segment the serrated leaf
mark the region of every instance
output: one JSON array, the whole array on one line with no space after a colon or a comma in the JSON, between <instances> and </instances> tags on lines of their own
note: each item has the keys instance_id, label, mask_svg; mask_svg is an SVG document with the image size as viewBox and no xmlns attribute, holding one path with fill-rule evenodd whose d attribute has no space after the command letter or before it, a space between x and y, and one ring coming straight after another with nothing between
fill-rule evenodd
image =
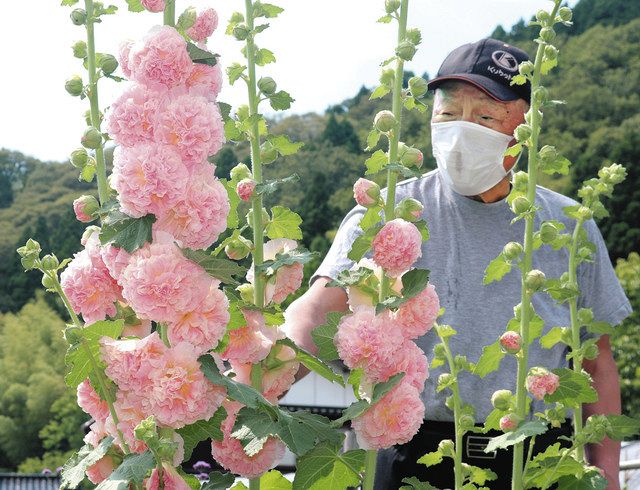
<instances>
[{"instance_id":1,"label":"serrated leaf","mask_svg":"<svg viewBox=\"0 0 640 490\"><path fill-rule=\"evenodd\" d=\"M539 420L533 420L522 424L515 430L493 438L489 442L484 450L485 453L490 453L499 449L503 449L521 442L530 437L544 433L547 429L547 424Z\"/></svg>"},{"instance_id":2,"label":"serrated leaf","mask_svg":"<svg viewBox=\"0 0 640 490\"><path fill-rule=\"evenodd\" d=\"M527 80L527 78L523 75L518 74L518 75L513 76L511 80L510 85L522 85L526 84Z\"/></svg>"},{"instance_id":3,"label":"serrated leaf","mask_svg":"<svg viewBox=\"0 0 640 490\"><path fill-rule=\"evenodd\" d=\"M365 148L365 151L369 151L373 149L378 143L382 134L381 132L374 128L369 133L367 137L367 148Z\"/></svg>"},{"instance_id":4,"label":"serrated leaf","mask_svg":"<svg viewBox=\"0 0 640 490\"><path fill-rule=\"evenodd\" d=\"M272 239L281 238L288 238L296 240L302 239L302 232L300 228L302 221L301 217L296 213L285 207L281 206L274 206L271 210L272 217L266 228L266 233L268 237Z\"/></svg>"},{"instance_id":5,"label":"serrated leaf","mask_svg":"<svg viewBox=\"0 0 640 490\"><path fill-rule=\"evenodd\" d=\"M209 66L215 66L217 63L217 58L216 54L210 52L199 47L191 42L187 42L187 51L191 60L195 63L203 64Z\"/></svg>"},{"instance_id":6,"label":"serrated leaf","mask_svg":"<svg viewBox=\"0 0 640 490\"><path fill-rule=\"evenodd\" d=\"M367 209L359 224L360 228L364 231L373 226L378 224L382 219L380 212L382 211L382 207L378 205Z\"/></svg>"},{"instance_id":7,"label":"serrated leaf","mask_svg":"<svg viewBox=\"0 0 640 490\"><path fill-rule=\"evenodd\" d=\"M292 265L298 263L304 264L308 262L319 254L316 252L311 252L301 247L296 249L281 253L277 253L275 259L266 261L261 265L256 267L256 272L262 272L268 276L272 276L279 268Z\"/></svg>"},{"instance_id":8,"label":"serrated leaf","mask_svg":"<svg viewBox=\"0 0 640 490\"><path fill-rule=\"evenodd\" d=\"M131 454L126 456L120 466L114 470L109 477L98 485L95 490L128 490L131 482L138 483L142 483L147 475L155 466L155 460L151 452L148 450L140 454Z\"/></svg>"},{"instance_id":9,"label":"serrated leaf","mask_svg":"<svg viewBox=\"0 0 640 490\"><path fill-rule=\"evenodd\" d=\"M547 448L543 453L537 454L533 459L525 475L525 479L528 488L548 488L560 478L567 475L572 475L580 478L584 473L584 465L576 460L571 456L562 458L560 444L557 443Z\"/></svg>"},{"instance_id":10,"label":"serrated leaf","mask_svg":"<svg viewBox=\"0 0 640 490\"><path fill-rule=\"evenodd\" d=\"M326 361L331 361L339 359L338 353L333 341L333 339L337 331L340 320L344 314L343 312L329 312L327 315L325 324L319 326L312 330L311 335L314 342L318 349L318 357Z\"/></svg>"},{"instance_id":11,"label":"serrated leaf","mask_svg":"<svg viewBox=\"0 0 640 490\"><path fill-rule=\"evenodd\" d=\"M289 183L297 182L300 180L299 175L295 173L287 177L278 179L266 180L261 183L256 185L255 192L257 195L261 195L270 194L276 191L281 185Z\"/></svg>"},{"instance_id":12,"label":"serrated leaf","mask_svg":"<svg viewBox=\"0 0 640 490\"><path fill-rule=\"evenodd\" d=\"M230 207L229 212L227 216L227 228L234 229L239 225L239 221L237 209L241 201L237 193L235 185L229 181L225 179L218 179L226 189Z\"/></svg>"},{"instance_id":13,"label":"serrated leaf","mask_svg":"<svg viewBox=\"0 0 640 490\"><path fill-rule=\"evenodd\" d=\"M226 71L229 81L230 85L232 85L242 76L247 67L238 63L233 63L227 67Z\"/></svg>"},{"instance_id":14,"label":"serrated leaf","mask_svg":"<svg viewBox=\"0 0 640 490\"><path fill-rule=\"evenodd\" d=\"M409 478L404 478L401 482L407 484L400 487L399 490L440 490L435 487L430 484L431 483L419 481L416 477L411 477Z\"/></svg>"},{"instance_id":15,"label":"serrated leaf","mask_svg":"<svg viewBox=\"0 0 640 490\"><path fill-rule=\"evenodd\" d=\"M353 261L356 262L360 261L371 247L372 241L382 227L382 225L378 225L369 228L361 235L356 238L353 243L351 249L348 254L348 258Z\"/></svg>"},{"instance_id":16,"label":"serrated leaf","mask_svg":"<svg viewBox=\"0 0 640 490\"><path fill-rule=\"evenodd\" d=\"M200 420L194 423L176 430L176 432L184 439L184 461L188 461L191 457L192 452L199 442L209 439L220 441L224 438L220 426L227 416L226 410L221 405L210 419L206 420Z\"/></svg>"},{"instance_id":17,"label":"serrated leaf","mask_svg":"<svg viewBox=\"0 0 640 490\"><path fill-rule=\"evenodd\" d=\"M291 105L295 100L291 97L289 93L281 90L268 97L272 108L277 111L290 109Z\"/></svg>"},{"instance_id":18,"label":"serrated leaf","mask_svg":"<svg viewBox=\"0 0 640 490\"><path fill-rule=\"evenodd\" d=\"M443 453L439 450L435 450L437 451L427 453L420 457L417 461L417 463L422 464L428 467L441 463L443 459Z\"/></svg>"},{"instance_id":19,"label":"serrated leaf","mask_svg":"<svg viewBox=\"0 0 640 490\"><path fill-rule=\"evenodd\" d=\"M499 341L496 342L487 346L483 347L482 353L474 368L473 374L483 378L488 374L495 371L499 368L501 361L505 355L505 354L500 345Z\"/></svg>"},{"instance_id":20,"label":"serrated leaf","mask_svg":"<svg viewBox=\"0 0 640 490\"><path fill-rule=\"evenodd\" d=\"M605 415L606 419L609 421L610 427L606 431L608 437L614 440L619 441L632 437L640 433L640 420L623 415Z\"/></svg>"},{"instance_id":21,"label":"serrated leaf","mask_svg":"<svg viewBox=\"0 0 640 490\"><path fill-rule=\"evenodd\" d=\"M269 136L267 139L278 152L283 156L287 156L292 155L298 152L305 144L301 142L292 142L287 135L279 135L277 136Z\"/></svg>"},{"instance_id":22,"label":"serrated leaf","mask_svg":"<svg viewBox=\"0 0 640 490\"><path fill-rule=\"evenodd\" d=\"M62 0L61 2L61 6L71 6L75 5L78 1L79 0Z\"/></svg>"},{"instance_id":23,"label":"serrated leaf","mask_svg":"<svg viewBox=\"0 0 640 490\"><path fill-rule=\"evenodd\" d=\"M292 490L292 483L286 478L277 470L271 470L260 477L260 490Z\"/></svg>"},{"instance_id":24,"label":"serrated leaf","mask_svg":"<svg viewBox=\"0 0 640 490\"><path fill-rule=\"evenodd\" d=\"M430 236L428 226L425 220L420 220L414 223L414 224L420 233L422 238L422 241L425 242L429 240Z\"/></svg>"},{"instance_id":25,"label":"serrated leaf","mask_svg":"<svg viewBox=\"0 0 640 490\"><path fill-rule=\"evenodd\" d=\"M593 322L586 326L587 331L599 335L611 335L615 333L615 328L606 322Z\"/></svg>"},{"instance_id":26,"label":"serrated leaf","mask_svg":"<svg viewBox=\"0 0 640 490\"><path fill-rule=\"evenodd\" d=\"M383 170L386 171L396 172L405 178L419 178L423 175L419 170L414 167L407 167L401 164L397 163L391 163L384 166Z\"/></svg>"},{"instance_id":27,"label":"serrated leaf","mask_svg":"<svg viewBox=\"0 0 640 490\"><path fill-rule=\"evenodd\" d=\"M110 243L117 247L125 249L127 252L132 253L146 243L152 241L152 226L156 219L154 215L148 214L140 218L132 218L125 214L119 211L114 211L106 216L103 221L99 237L102 245Z\"/></svg>"},{"instance_id":28,"label":"serrated leaf","mask_svg":"<svg viewBox=\"0 0 640 490\"><path fill-rule=\"evenodd\" d=\"M230 118L224 122L224 126L225 138L230 141L241 141L246 139L244 134L238 127L238 122L234 119Z\"/></svg>"},{"instance_id":29,"label":"serrated leaf","mask_svg":"<svg viewBox=\"0 0 640 490\"><path fill-rule=\"evenodd\" d=\"M548 331L544 336L540 338L539 342L542 347L546 349L549 349L556 345L557 343L562 341L563 327L554 327Z\"/></svg>"},{"instance_id":30,"label":"serrated leaf","mask_svg":"<svg viewBox=\"0 0 640 490\"><path fill-rule=\"evenodd\" d=\"M507 148L504 153L503 156L510 156L515 157L519 155L521 153L522 149L522 145L521 143L517 143Z\"/></svg>"},{"instance_id":31,"label":"serrated leaf","mask_svg":"<svg viewBox=\"0 0 640 490\"><path fill-rule=\"evenodd\" d=\"M379 23L389 23L392 21L393 17L389 14L386 15L381 17L376 21Z\"/></svg>"},{"instance_id":32,"label":"serrated leaf","mask_svg":"<svg viewBox=\"0 0 640 490\"><path fill-rule=\"evenodd\" d=\"M268 3L256 2L254 5L254 16L259 17L274 18L284 11L284 9L278 6Z\"/></svg>"},{"instance_id":33,"label":"serrated leaf","mask_svg":"<svg viewBox=\"0 0 640 490\"><path fill-rule=\"evenodd\" d=\"M498 409L493 409L489 414L485 420L483 428L483 432L487 432L490 430L500 430L499 426L499 422L502 417L508 413L507 411Z\"/></svg>"},{"instance_id":34,"label":"serrated leaf","mask_svg":"<svg viewBox=\"0 0 640 490\"><path fill-rule=\"evenodd\" d=\"M223 283L235 285L239 283L232 276L246 274L246 270L235 262L224 258L215 257L203 250L181 249L184 256L201 267L210 275L218 279Z\"/></svg>"},{"instance_id":35,"label":"serrated leaf","mask_svg":"<svg viewBox=\"0 0 640 490\"><path fill-rule=\"evenodd\" d=\"M558 174L564 175L568 175L571 162L567 158L560 156L553 161L541 163L540 167L542 172L549 175Z\"/></svg>"},{"instance_id":36,"label":"serrated leaf","mask_svg":"<svg viewBox=\"0 0 640 490\"><path fill-rule=\"evenodd\" d=\"M207 482L203 484L201 490L226 490L234 483L235 479L235 475L228 473L223 473L216 471L209 473Z\"/></svg>"},{"instance_id":37,"label":"serrated leaf","mask_svg":"<svg viewBox=\"0 0 640 490\"><path fill-rule=\"evenodd\" d=\"M500 253L496 258L491 261L485 270L483 280L483 284L485 285L489 284L494 281L500 281L505 275L511 271L512 267L510 262Z\"/></svg>"},{"instance_id":38,"label":"serrated leaf","mask_svg":"<svg viewBox=\"0 0 640 490\"><path fill-rule=\"evenodd\" d=\"M386 153L380 149L374 152L365 162L365 166L367 167L366 175L373 174L380 172L385 166L388 162L388 158Z\"/></svg>"},{"instance_id":39,"label":"serrated leaf","mask_svg":"<svg viewBox=\"0 0 640 490\"><path fill-rule=\"evenodd\" d=\"M379 85L372 93L369 99L372 100L381 98L385 96L391 92L391 90L388 86L384 85Z\"/></svg>"},{"instance_id":40,"label":"serrated leaf","mask_svg":"<svg viewBox=\"0 0 640 490\"><path fill-rule=\"evenodd\" d=\"M264 66L271 63L274 63L276 60L274 53L269 50L265 48L259 48L255 54L255 63L259 66Z\"/></svg>"},{"instance_id":41,"label":"serrated leaf","mask_svg":"<svg viewBox=\"0 0 640 490\"><path fill-rule=\"evenodd\" d=\"M557 483L557 490L605 490L608 485L607 479L601 475L598 471L591 471L585 473L579 480L572 476L565 476L559 479Z\"/></svg>"},{"instance_id":42,"label":"serrated leaf","mask_svg":"<svg viewBox=\"0 0 640 490\"><path fill-rule=\"evenodd\" d=\"M471 465L467 465L469 466L465 466L465 470L470 473L468 477L470 483L484 486L487 481L492 481L497 479L497 474L490 470Z\"/></svg>"},{"instance_id":43,"label":"serrated leaf","mask_svg":"<svg viewBox=\"0 0 640 490\"><path fill-rule=\"evenodd\" d=\"M297 461L297 469L293 484L293 490L344 490L357 487L360 483L360 472L363 471L366 451L360 449L354 450L341 454L340 447L329 443L321 443Z\"/></svg>"},{"instance_id":44,"label":"serrated leaf","mask_svg":"<svg viewBox=\"0 0 640 490\"><path fill-rule=\"evenodd\" d=\"M297 346L294 342L287 338L280 340L277 342L288 346L296 352L296 360L303 364L308 369L318 374L333 383L337 383L344 387L344 380L342 375L336 373L326 364L320 359L301 348Z\"/></svg>"},{"instance_id":45,"label":"serrated leaf","mask_svg":"<svg viewBox=\"0 0 640 490\"><path fill-rule=\"evenodd\" d=\"M376 305L376 314L380 314L385 309L397 308L422 292L427 287L429 280L430 271L425 269L412 269L404 274L402 277L402 283L403 285L401 295L400 297L392 297Z\"/></svg>"},{"instance_id":46,"label":"serrated leaf","mask_svg":"<svg viewBox=\"0 0 640 490\"><path fill-rule=\"evenodd\" d=\"M60 486L60 490L67 489L74 489L80 485L84 479L86 470L102 458L113 444L113 438L109 436L100 441L96 448L87 443L64 464L61 474L62 478Z\"/></svg>"},{"instance_id":47,"label":"serrated leaf","mask_svg":"<svg viewBox=\"0 0 640 490\"><path fill-rule=\"evenodd\" d=\"M542 63L540 70L541 74L543 75L547 75L551 70L552 69L557 66L558 60L557 62L557 58L553 58L555 59L545 59Z\"/></svg>"},{"instance_id":48,"label":"serrated leaf","mask_svg":"<svg viewBox=\"0 0 640 490\"><path fill-rule=\"evenodd\" d=\"M597 401L598 397L597 393L591 384L591 377L585 372L577 373L571 369L565 368L558 368L551 371L560 377L559 386L553 394L545 396L544 400L548 403L557 402L569 407L575 408L584 403L592 403Z\"/></svg>"}]
</instances>

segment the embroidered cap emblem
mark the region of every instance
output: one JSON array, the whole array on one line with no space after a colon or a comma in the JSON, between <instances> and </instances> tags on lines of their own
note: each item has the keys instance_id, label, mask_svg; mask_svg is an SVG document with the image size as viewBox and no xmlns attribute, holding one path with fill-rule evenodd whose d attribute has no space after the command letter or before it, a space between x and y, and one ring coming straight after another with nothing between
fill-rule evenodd
<instances>
[{"instance_id":1,"label":"embroidered cap emblem","mask_svg":"<svg viewBox=\"0 0 640 490\"><path fill-rule=\"evenodd\" d=\"M492 59L496 65L512 72L516 72L518 69L518 62L515 57L511 54L505 51L497 50L492 53Z\"/></svg>"}]
</instances>

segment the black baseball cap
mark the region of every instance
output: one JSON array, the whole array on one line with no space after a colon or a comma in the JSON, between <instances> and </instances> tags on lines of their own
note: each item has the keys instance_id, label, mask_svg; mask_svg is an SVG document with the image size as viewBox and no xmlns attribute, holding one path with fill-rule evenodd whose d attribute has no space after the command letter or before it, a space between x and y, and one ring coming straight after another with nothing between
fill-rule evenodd
<instances>
[{"instance_id":1,"label":"black baseball cap","mask_svg":"<svg viewBox=\"0 0 640 490\"><path fill-rule=\"evenodd\" d=\"M453 50L444 60L435 78L428 82L428 88L433 91L446 80L462 80L470 83L483 91L493 98L500 101L511 101L521 98L530 103L531 86L529 80L523 85L510 85L513 76L518 75L518 67L521 62L531 60L526 52L497 39L487 38L476 42L463 45Z\"/></svg>"}]
</instances>

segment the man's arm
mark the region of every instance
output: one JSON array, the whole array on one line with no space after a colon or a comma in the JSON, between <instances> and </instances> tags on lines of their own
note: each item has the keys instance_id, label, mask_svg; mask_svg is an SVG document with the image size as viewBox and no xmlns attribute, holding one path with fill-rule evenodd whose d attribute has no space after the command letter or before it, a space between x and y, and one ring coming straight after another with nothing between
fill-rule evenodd
<instances>
[{"instance_id":1,"label":"man's arm","mask_svg":"<svg viewBox=\"0 0 640 490\"><path fill-rule=\"evenodd\" d=\"M619 378L617 367L613 357L608 335L604 335L598 340L599 356L593 360L587 360L583 361L583 367L591 376L599 398L597 402L583 405L583 420L594 414L621 414L621 400ZM619 474L620 442L605 438L601 444L594 444L587 446L587 455L590 463L602 469L609 482L607 490L619 490Z\"/></svg>"}]
</instances>

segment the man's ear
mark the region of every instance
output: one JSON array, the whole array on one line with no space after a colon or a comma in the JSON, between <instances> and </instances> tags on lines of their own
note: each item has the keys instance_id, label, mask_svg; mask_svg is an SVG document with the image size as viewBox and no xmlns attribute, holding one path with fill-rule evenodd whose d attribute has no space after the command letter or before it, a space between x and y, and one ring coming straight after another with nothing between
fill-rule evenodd
<instances>
[{"instance_id":1,"label":"man's ear","mask_svg":"<svg viewBox=\"0 0 640 490\"><path fill-rule=\"evenodd\" d=\"M505 172L508 172L514 167L518 160L520 155L516 156L505 156L503 160L503 166L505 170ZM508 146L508 148L514 146L517 142L515 138L513 138L510 142Z\"/></svg>"}]
</instances>

